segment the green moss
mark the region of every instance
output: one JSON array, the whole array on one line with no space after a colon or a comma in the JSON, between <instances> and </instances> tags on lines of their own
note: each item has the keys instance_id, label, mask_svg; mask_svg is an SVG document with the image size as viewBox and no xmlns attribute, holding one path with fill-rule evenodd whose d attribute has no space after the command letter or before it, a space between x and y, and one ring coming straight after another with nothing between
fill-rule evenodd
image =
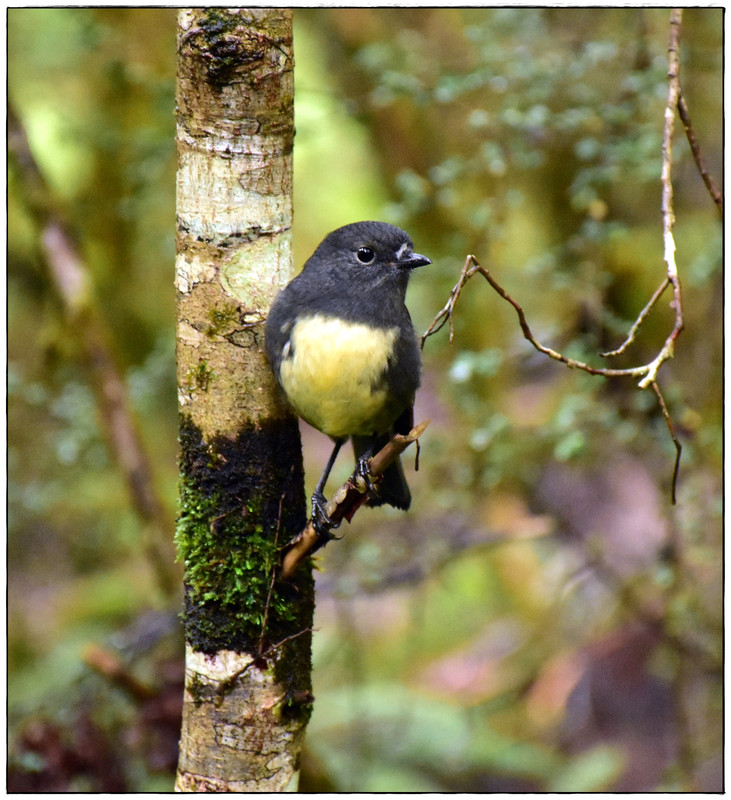
<instances>
[{"instance_id":1,"label":"green moss","mask_svg":"<svg viewBox=\"0 0 731 800\"><path fill-rule=\"evenodd\" d=\"M265 54L265 48L257 38L244 36L241 15L231 13L221 8L208 8L200 19L199 26L205 45L207 56L207 74L209 82L215 87L221 89L232 80L238 68L244 63L261 60Z\"/></svg>"},{"instance_id":2,"label":"green moss","mask_svg":"<svg viewBox=\"0 0 731 800\"><path fill-rule=\"evenodd\" d=\"M216 600L225 606L234 605L250 610L245 617L260 625L269 579L276 557L274 541L263 536L263 526L260 521L250 525L248 510L232 511L225 515L218 513L225 501L219 493L204 498L185 476L181 476L181 505L183 510L178 521L176 540L186 571L186 579L193 600Z\"/></svg>"},{"instance_id":3,"label":"green moss","mask_svg":"<svg viewBox=\"0 0 731 800\"><path fill-rule=\"evenodd\" d=\"M201 361L196 368L189 370L186 377L189 391L193 391L197 389L207 392L211 381L216 379L217 375L208 365L206 361Z\"/></svg>"},{"instance_id":4,"label":"green moss","mask_svg":"<svg viewBox=\"0 0 731 800\"><path fill-rule=\"evenodd\" d=\"M210 323L206 331L206 335L210 338L222 334L227 333L239 323L239 311L237 307L230 307L228 308L215 308L210 310L208 315Z\"/></svg>"},{"instance_id":5,"label":"green moss","mask_svg":"<svg viewBox=\"0 0 731 800\"><path fill-rule=\"evenodd\" d=\"M203 29L210 41L221 35L235 30L240 22L239 18L222 8L213 7L206 9L200 23L201 28Z\"/></svg>"},{"instance_id":6,"label":"green moss","mask_svg":"<svg viewBox=\"0 0 731 800\"><path fill-rule=\"evenodd\" d=\"M312 597L312 577L305 568L293 583L272 582L273 570L279 565L279 549L303 527L305 520L304 488L298 437L288 423L271 430L243 430L234 442L225 436L206 443L188 417L181 422L180 510L176 533L177 550L185 568L185 604L184 617L187 641L203 653L228 648L259 655L280 641L311 627L311 607L308 615L303 610L302 598Z\"/></svg>"},{"instance_id":7,"label":"green moss","mask_svg":"<svg viewBox=\"0 0 731 800\"><path fill-rule=\"evenodd\" d=\"M186 689L191 695L196 706L200 706L204 702L209 691L209 687L206 683L202 681L197 673L194 673L186 682Z\"/></svg>"}]
</instances>

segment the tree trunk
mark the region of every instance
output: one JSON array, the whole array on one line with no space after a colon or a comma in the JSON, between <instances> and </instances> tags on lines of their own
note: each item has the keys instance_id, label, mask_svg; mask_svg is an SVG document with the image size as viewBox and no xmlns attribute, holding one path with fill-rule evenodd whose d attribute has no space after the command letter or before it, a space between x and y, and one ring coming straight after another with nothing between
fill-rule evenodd
<instances>
[{"instance_id":1,"label":"tree trunk","mask_svg":"<svg viewBox=\"0 0 731 800\"><path fill-rule=\"evenodd\" d=\"M297 788L300 749L311 710L310 653L314 597L311 569L304 569L289 583L274 580L281 547L305 525L305 506L302 461L297 425L280 398L263 350L263 320L277 289L291 277L291 180L293 129L293 72L291 12L283 9L181 9L178 20L177 141L178 151L176 285L178 293L178 386L180 417L180 514L176 538L185 569L186 684L177 791L274 791Z\"/></svg>"}]
</instances>

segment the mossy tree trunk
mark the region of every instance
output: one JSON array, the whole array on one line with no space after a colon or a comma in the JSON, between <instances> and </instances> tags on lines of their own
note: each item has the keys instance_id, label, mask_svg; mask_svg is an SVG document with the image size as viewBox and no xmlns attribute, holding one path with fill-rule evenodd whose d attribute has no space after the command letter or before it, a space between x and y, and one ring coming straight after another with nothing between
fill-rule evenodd
<instances>
[{"instance_id":1,"label":"mossy tree trunk","mask_svg":"<svg viewBox=\"0 0 731 800\"><path fill-rule=\"evenodd\" d=\"M180 419L180 513L176 539L185 570L186 685L177 791L274 791L297 788L299 754L311 708L310 657L313 592L311 570L304 569L288 584L274 579L279 550L306 522L301 450L296 422L285 409L263 353L263 324L270 301L291 275L291 176L293 133L293 70L291 12L283 9L211 9L181 9L178 19L177 142L178 154L176 287L178 292L178 384Z\"/></svg>"}]
</instances>

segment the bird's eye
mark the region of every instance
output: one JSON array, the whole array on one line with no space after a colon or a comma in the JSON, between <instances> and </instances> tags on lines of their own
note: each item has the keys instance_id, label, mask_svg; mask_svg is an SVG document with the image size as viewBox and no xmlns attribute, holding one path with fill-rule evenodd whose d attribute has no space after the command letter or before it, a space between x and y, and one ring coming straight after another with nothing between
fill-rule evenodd
<instances>
[{"instance_id":1,"label":"bird's eye","mask_svg":"<svg viewBox=\"0 0 731 800\"><path fill-rule=\"evenodd\" d=\"M357 251L357 257L360 262L364 264L369 264L373 262L375 258L375 254L374 250L369 247L360 247Z\"/></svg>"}]
</instances>

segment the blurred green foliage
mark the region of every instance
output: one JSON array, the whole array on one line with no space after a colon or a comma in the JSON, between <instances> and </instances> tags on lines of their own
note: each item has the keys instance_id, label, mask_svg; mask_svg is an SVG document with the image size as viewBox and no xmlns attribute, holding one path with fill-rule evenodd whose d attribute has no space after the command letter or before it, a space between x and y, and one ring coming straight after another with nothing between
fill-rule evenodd
<instances>
[{"instance_id":1,"label":"blurred green foliage","mask_svg":"<svg viewBox=\"0 0 731 800\"><path fill-rule=\"evenodd\" d=\"M632 384L574 373L536 353L522 337L514 311L483 283L470 282L457 305L453 345L444 331L428 340L416 418L430 418L418 473L409 470L416 503L409 514L364 511L322 557L315 639L315 708L307 742L330 786L342 791L721 790L722 230L677 123L673 172L679 269L683 281L686 328L659 379L684 447L677 507L668 503L673 448L654 396ZM468 253L474 253L521 305L541 342L600 366L599 352L616 347L664 275L659 183L668 28L665 9L322 9L296 11L295 259L300 265L329 230L355 219L379 218L404 226L435 265L414 275L408 303L420 332L445 303ZM21 176L10 166L8 204L8 649L11 743L40 707L63 722L80 696L93 705L95 723L112 738L141 713L78 660L85 643L107 641L133 669L156 681L148 637L127 635L152 608L178 609L158 593L118 466L110 458L74 330L66 324L38 243L38 224L22 201ZM79 244L172 521L176 502L173 267L175 11L168 9L54 9L11 9L8 14L8 95L28 131L31 147ZM709 169L720 176L722 145L722 9L685 9L681 37L681 83ZM618 367L651 360L673 324L667 296L658 305ZM130 790L165 787L164 768L145 759L140 736L125 739L123 772ZM305 429L307 474L317 474L329 445ZM32 762L33 751L11 746L11 764ZM182 634L173 628L171 650L180 654ZM317 776L305 774L302 787L318 790Z\"/></svg>"}]
</instances>

